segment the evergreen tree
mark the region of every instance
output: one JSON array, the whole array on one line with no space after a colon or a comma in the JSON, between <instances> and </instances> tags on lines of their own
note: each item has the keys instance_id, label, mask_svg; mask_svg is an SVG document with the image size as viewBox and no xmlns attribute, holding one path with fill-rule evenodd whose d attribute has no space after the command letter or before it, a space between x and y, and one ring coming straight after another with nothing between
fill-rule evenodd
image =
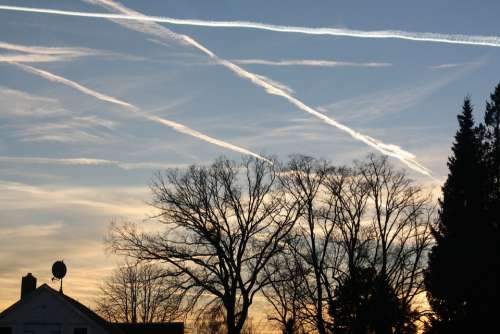
<instances>
[{"instance_id":1,"label":"evergreen tree","mask_svg":"<svg viewBox=\"0 0 500 334\"><path fill-rule=\"evenodd\" d=\"M350 274L335 290L335 297L331 302L329 306L329 312L334 320L331 332L338 334L411 334L416 333L416 327L414 324L415 316L409 307L405 307L402 302L398 297L386 278L377 274L375 270L371 268L355 268Z\"/></svg>"},{"instance_id":2,"label":"evergreen tree","mask_svg":"<svg viewBox=\"0 0 500 334\"><path fill-rule=\"evenodd\" d=\"M349 276L345 278L335 290L334 298L330 301L329 312L334 320L332 328L332 333L345 334L367 334L370 328L370 316L374 316L369 314L373 297L375 293L375 283L376 273L374 269L370 268L351 268Z\"/></svg>"},{"instance_id":3,"label":"evergreen tree","mask_svg":"<svg viewBox=\"0 0 500 334\"><path fill-rule=\"evenodd\" d=\"M473 110L469 97L464 100L462 112L458 117L459 126L448 162L449 174L442 190L443 194L440 203L439 221L434 232L436 243L429 257L429 266L426 276L426 286L430 303L437 317L433 323L433 333L475 332L479 324L484 322L484 310L482 302L484 291L481 280L484 274L493 269L487 265L489 246L485 241L488 233L485 210L487 194L486 187L487 180L484 160L483 129L474 125Z\"/></svg>"},{"instance_id":4,"label":"evergreen tree","mask_svg":"<svg viewBox=\"0 0 500 334\"><path fill-rule=\"evenodd\" d=\"M489 201L488 205L489 217L493 226L491 227L497 230L500 224L498 220L500 216L500 84L498 84L494 92L490 96L491 100L486 103L486 109L484 121L484 131L485 133L484 138L486 150L485 159L488 171L488 183Z\"/></svg>"},{"instance_id":5,"label":"evergreen tree","mask_svg":"<svg viewBox=\"0 0 500 334\"><path fill-rule=\"evenodd\" d=\"M500 310L499 302L500 298L500 276L498 273L500 266L500 160L500 84L498 84L493 92L490 96L490 100L486 104L486 110L484 120L484 142L485 152L484 157L485 167L487 171L486 175L486 188L487 192L486 205L486 215L487 229L484 241L485 252L483 262L485 269L482 273L480 310L483 310L485 318L495 320Z\"/></svg>"}]
</instances>

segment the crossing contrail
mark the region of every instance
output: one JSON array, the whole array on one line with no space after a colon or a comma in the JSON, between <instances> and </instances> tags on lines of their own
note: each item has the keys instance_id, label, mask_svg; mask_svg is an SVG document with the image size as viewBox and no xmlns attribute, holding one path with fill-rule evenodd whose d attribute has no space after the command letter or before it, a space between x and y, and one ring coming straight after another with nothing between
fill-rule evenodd
<instances>
[{"instance_id":1,"label":"crossing contrail","mask_svg":"<svg viewBox=\"0 0 500 334\"><path fill-rule=\"evenodd\" d=\"M283 97L298 108L347 133L356 139L374 148L380 152L398 159L409 167L425 175L431 175L429 170L418 162L413 154L404 150L396 145L384 143L376 139L358 132L317 111L293 96L282 88L275 85L264 77L248 71L229 61L221 58L189 36L175 33L166 28L156 24L154 18L148 17L109 0L84 0L87 2L97 4L113 10L119 11L126 14L95 14L91 13L94 17L98 17L116 20L130 28L139 31L151 34L159 37L178 40L181 43L192 46L204 53L217 63L227 68L240 77L250 80L254 84L263 88L270 94ZM6 6L0 6L0 9L15 9L24 11L79 16L88 16L87 13L79 12L71 12L55 10L35 8ZM172 123L171 126L181 132L186 131L183 127L175 126ZM106 101L111 102L115 98L107 96L101 96ZM117 104L123 105L128 103L119 100ZM69 85L78 89L73 81ZM212 143L219 145L214 140L210 138ZM88 89L84 86L82 92ZM192 134L199 137L199 133ZM171 121L167 121L167 125Z\"/></svg>"},{"instance_id":2,"label":"crossing contrail","mask_svg":"<svg viewBox=\"0 0 500 334\"><path fill-rule=\"evenodd\" d=\"M244 69L228 60L220 58L214 53L204 46L192 38L186 35L175 33L164 27L153 22L133 21L125 21L121 20L116 22L134 30L153 35L160 38L176 40L184 44L192 46L205 54L215 62L229 69L238 76L246 79L258 86L265 89L268 94L280 96L282 97L301 110L310 114L318 118L324 122L341 130L347 133L353 138L362 142L384 154L398 159L410 168L422 174L430 176L431 174L430 170L418 162L413 154L404 150L397 145L387 144L381 141L356 131L345 125L323 114L291 95L291 92L277 85L266 77L253 73ZM111 0L83 0L86 2L102 6L107 9L117 11L123 13L127 16L141 17L142 13L137 12Z\"/></svg>"},{"instance_id":3,"label":"crossing contrail","mask_svg":"<svg viewBox=\"0 0 500 334\"><path fill-rule=\"evenodd\" d=\"M4 10L61 15L69 16L101 18L120 20L166 23L176 25L184 25L217 28L242 28L262 30L290 33L297 33L311 35L324 35L359 38L390 39L401 39L405 40L429 42L470 45L477 45L495 47L500 47L500 36L494 36L469 35L461 34L447 34L427 32L412 32L396 30L381 30L369 31L344 28L318 27L306 27L279 25L245 21L219 21L192 19L181 19L168 17L137 15L101 13L74 11L69 11L53 9L28 7L0 5L0 10Z\"/></svg>"},{"instance_id":4,"label":"crossing contrail","mask_svg":"<svg viewBox=\"0 0 500 334\"><path fill-rule=\"evenodd\" d=\"M182 124L143 112L137 107L129 103L108 95L95 91L76 82L44 70L43 70L24 64L13 62L8 62L23 70L54 82L58 82L75 89L85 94L106 102L121 106L149 120L171 128L178 132L194 137L209 143L247 155L253 156L257 158L271 163L271 161L263 157L244 148L235 145L209 136L188 127Z\"/></svg>"}]
</instances>

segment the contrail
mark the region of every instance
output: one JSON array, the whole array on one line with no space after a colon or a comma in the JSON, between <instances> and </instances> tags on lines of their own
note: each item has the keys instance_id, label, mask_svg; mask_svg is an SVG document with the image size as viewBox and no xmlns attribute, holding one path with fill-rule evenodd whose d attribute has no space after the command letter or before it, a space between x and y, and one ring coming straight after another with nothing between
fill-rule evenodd
<instances>
[{"instance_id":1,"label":"contrail","mask_svg":"<svg viewBox=\"0 0 500 334\"><path fill-rule=\"evenodd\" d=\"M297 60L277 60L255 59L233 59L232 62L237 64L244 65L254 65L277 66L308 66L331 67L387 67L393 65L390 63L368 62L351 62L328 60L301 59Z\"/></svg>"},{"instance_id":2,"label":"contrail","mask_svg":"<svg viewBox=\"0 0 500 334\"><path fill-rule=\"evenodd\" d=\"M137 21L141 21L139 25L135 25L131 28L137 30L162 37L173 38L196 48L206 54L213 60L229 69L239 76L247 79L266 90L270 94L281 96L300 109L313 115L326 123L346 132L354 138L363 142L384 154L397 158L411 168L425 175L430 175L430 171L415 160L416 159L414 155L402 149L398 146L390 144L386 144L376 139L360 133L315 110L299 100L295 98L282 88L272 84L270 81L263 77L250 72L227 60L220 58L205 47L190 37L185 35L177 34L163 27L156 25L146 25L146 21L154 21L143 15L122 7L111 1L86 1L99 4L124 12L128 14L132 12L135 15L103 14L99 14L99 17L111 19L115 19L135 17ZM96 92L105 101L131 107L128 103L116 99ZM66 83L75 88L88 93L89 89L71 81ZM65 13L64 11L35 9L36 12L44 12L48 11L55 14ZM188 130L181 126L175 126L171 125L175 129L182 132ZM219 141L209 137L212 143L219 145ZM85 13L77 12L72 12L79 14L73 16L85 16ZM201 139L198 132L191 134ZM166 121L165 126L171 121ZM0 6L1 9L7 6Z\"/></svg>"},{"instance_id":3,"label":"contrail","mask_svg":"<svg viewBox=\"0 0 500 334\"><path fill-rule=\"evenodd\" d=\"M384 143L376 139L358 132L321 113L294 97L287 91L271 82L264 77L248 71L229 61L221 58L189 36L175 33L166 28L155 23L147 22L141 22L138 24L134 21L118 21L119 24L123 24L129 28L138 31L153 34L158 37L165 38L173 38L184 44L190 45L204 53L214 61L219 64L227 68L240 77L250 80L252 83L265 89L267 93L283 97L298 108L347 133L353 138L366 144L384 154L398 159L412 169L425 175L431 176L431 171L418 162L413 154L404 150L396 145ZM124 13L128 16L141 17L142 14L132 10L110 0L83 0L89 3L97 4L106 8Z\"/></svg>"},{"instance_id":4,"label":"contrail","mask_svg":"<svg viewBox=\"0 0 500 334\"><path fill-rule=\"evenodd\" d=\"M257 158L271 163L271 161L263 157L244 148L235 145L209 136L179 123L148 114L142 111L137 107L131 104L108 95L100 93L73 81L46 71L27 65L13 62L9 62L27 72L37 75L51 81L58 82L73 88L85 94L106 102L118 105L124 107L133 112L145 118L155 122L169 127L177 131L215 145L240 153L253 156Z\"/></svg>"},{"instance_id":5,"label":"contrail","mask_svg":"<svg viewBox=\"0 0 500 334\"><path fill-rule=\"evenodd\" d=\"M361 38L390 39L399 39L415 41L432 42L453 44L476 45L496 47L500 47L500 37L496 36L467 35L461 34L451 34L410 32L397 30L384 30L368 31L343 28L317 27L307 27L278 25L255 22L241 21L218 21L191 19L183 19L155 16L114 14L73 11L69 11L41 8L0 5L0 10L5 10L38 13L83 17L105 18L117 20L140 21L163 23L178 25L184 25L217 28L243 28L263 30L278 32L295 33L314 35L324 35Z\"/></svg>"},{"instance_id":6,"label":"contrail","mask_svg":"<svg viewBox=\"0 0 500 334\"><path fill-rule=\"evenodd\" d=\"M73 81L44 70L40 69L24 64L13 62L9 62L12 64L27 72L37 75L46 79L54 82L58 82L75 89L83 93L94 97L100 100L122 106L134 111L138 111L138 108L126 102L122 101L110 96L95 91Z\"/></svg>"}]
</instances>

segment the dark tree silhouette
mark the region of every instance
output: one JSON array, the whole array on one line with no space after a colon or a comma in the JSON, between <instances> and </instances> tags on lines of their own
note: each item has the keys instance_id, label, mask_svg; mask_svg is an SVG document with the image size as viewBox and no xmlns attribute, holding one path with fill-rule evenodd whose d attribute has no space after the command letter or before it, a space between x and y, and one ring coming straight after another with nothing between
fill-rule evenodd
<instances>
[{"instance_id":1,"label":"dark tree silhouette","mask_svg":"<svg viewBox=\"0 0 500 334\"><path fill-rule=\"evenodd\" d=\"M387 279L377 274L373 268L357 268L336 288L334 297L330 306L330 313L335 320L331 331L336 334L354 334L417 333L417 328L415 319L418 318L416 313L411 310L409 306L404 304L389 283Z\"/></svg>"},{"instance_id":2,"label":"dark tree silhouette","mask_svg":"<svg viewBox=\"0 0 500 334\"><path fill-rule=\"evenodd\" d=\"M276 166L260 160L248 159L238 163L223 158L206 167L192 166L187 171L171 170L163 174L158 174L151 187L153 194L153 205L161 212L157 217L166 228L160 232L143 232L133 225L115 225L112 229L109 240L113 251L144 261L162 261L168 269L167 274L177 278L179 287L186 292L184 298L189 305L206 308L212 305L223 305L227 334L238 334L242 331L255 295L270 283L263 270L273 258L283 250L285 240L299 216L301 203L289 200L278 183Z\"/></svg>"},{"instance_id":3,"label":"dark tree silhouette","mask_svg":"<svg viewBox=\"0 0 500 334\"><path fill-rule=\"evenodd\" d=\"M489 217L497 220L493 223L497 229L499 225L498 220L500 216L500 83L495 87L495 91L490 96L490 101L487 102L484 120L486 153L485 156L486 163L489 171L488 176L489 180L490 200L489 207L492 211Z\"/></svg>"},{"instance_id":4,"label":"dark tree silhouette","mask_svg":"<svg viewBox=\"0 0 500 334\"><path fill-rule=\"evenodd\" d=\"M422 297L424 292L423 276L427 256L432 240L430 231L433 209L427 194L404 174L391 166L385 158L380 158L373 155L351 168L330 166L323 161L301 156L294 156L282 173L281 180L290 195L301 202L305 203L303 212L288 239L288 251L280 254L280 271L275 270L267 297L275 309L275 318L279 320L282 328L286 328L287 321L293 319L295 328L302 328L309 332L335 333L344 327L346 333L361 333L373 331L377 333L411 333L420 313L413 311L416 299Z\"/></svg>"},{"instance_id":5,"label":"dark tree silhouette","mask_svg":"<svg viewBox=\"0 0 500 334\"><path fill-rule=\"evenodd\" d=\"M432 211L428 196L401 171L396 170L384 157L371 156L349 168L336 168L322 160L296 155L285 165L268 163L253 159L245 160L241 164L221 158L208 167L193 166L185 171L173 170L157 175L152 185L153 205L160 211L156 218L164 225L164 229L144 230L136 224L112 225L108 243L115 252L144 262L162 263L163 273L183 294L182 309L194 311L216 309L217 322L205 321L205 330L235 334L244 332L249 309L256 295L262 293L275 309L269 318L278 322L283 333L317 332L322 333L413 333L418 312L413 311L414 302L423 291L423 274L425 258L431 241L430 230Z\"/></svg>"},{"instance_id":6,"label":"dark tree silhouette","mask_svg":"<svg viewBox=\"0 0 500 334\"><path fill-rule=\"evenodd\" d=\"M327 308L326 303L327 297L331 292L331 285L326 282L333 274L330 255L335 252L331 247L334 247L332 235L336 226L329 218L332 214L333 206L321 200L321 196L324 189L324 184L328 171L328 165L325 161L306 156L298 155L292 157L281 174L280 180L289 195L297 201L304 204L304 208L295 228L295 232L298 242L294 244L295 268L309 268L302 271L302 278L303 290L308 292L302 296L307 307L301 307L302 317L320 334L327 334L328 321L325 317Z\"/></svg>"},{"instance_id":7,"label":"dark tree silhouette","mask_svg":"<svg viewBox=\"0 0 500 334\"><path fill-rule=\"evenodd\" d=\"M367 333L371 325L369 320L370 316L370 306L374 292L374 279L376 274L374 269L357 268L352 267L350 276L345 278L335 290L335 294L330 303L329 308L330 315L335 319L332 329L332 333L345 334L358 334Z\"/></svg>"},{"instance_id":8,"label":"dark tree silhouette","mask_svg":"<svg viewBox=\"0 0 500 334\"><path fill-rule=\"evenodd\" d=\"M391 285L389 279L381 275L377 275L374 280L373 289L373 294L369 304L369 328L371 329L368 333L380 334L387 333L404 334L417 333L416 320L418 318L418 312L412 310L410 305L406 304L403 299L399 297Z\"/></svg>"},{"instance_id":9,"label":"dark tree silhouette","mask_svg":"<svg viewBox=\"0 0 500 334\"><path fill-rule=\"evenodd\" d=\"M300 319L303 312L303 308L307 306L306 300L308 295L302 278L309 276L306 272L312 269L302 261L295 256L297 255L293 250L297 239L290 235L288 242L289 244L285 251L273 259L266 268L266 273L269 277L270 284L262 291L264 296L271 305L274 311L267 316L268 320L275 322L278 326L279 330L284 334L295 334L304 333Z\"/></svg>"},{"instance_id":10,"label":"dark tree silhouette","mask_svg":"<svg viewBox=\"0 0 500 334\"><path fill-rule=\"evenodd\" d=\"M376 269L377 276L383 280L388 282L407 310L413 306L416 298L425 292L424 279L427 255L432 243L431 227L434 217L434 210L429 195L409 178L404 171L397 170L387 161L387 157L376 157L372 155L359 165L360 173L367 185L369 193L369 199L372 203L369 218L371 222L370 239L368 246L368 253L370 266Z\"/></svg>"},{"instance_id":11,"label":"dark tree silhouette","mask_svg":"<svg viewBox=\"0 0 500 334\"><path fill-rule=\"evenodd\" d=\"M430 303L436 315L433 324L432 332L441 333L475 332L486 319L476 316L480 313L482 296L481 287L481 277L493 268L485 267L485 259L488 255L490 246L485 238L488 232L485 214L486 191L485 168L483 161L484 151L482 143L482 131L475 124L473 118L473 108L469 98L466 98L463 105L462 112L458 117L459 126L448 162L449 174L443 188L443 196L440 202L439 220L434 232L436 243L429 258L429 266L426 276L426 286Z\"/></svg>"},{"instance_id":12,"label":"dark tree silhouette","mask_svg":"<svg viewBox=\"0 0 500 334\"><path fill-rule=\"evenodd\" d=\"M330 192L338 197L337 215L341 215L338 225L341 232L338 238L347 257L346 272L339 276L340 280L330 304L330 310L333 320L333 332L350 333L414 333L416 329L415 323L421 314L414 308L415 299L424 292L423 277L426 256L431 244L430 226L433 218L433 211L429 197L402 172L396 170L383 158L369 156L365 161L358 163L355 169L350 172L351 178L343 181L336 172L335 182L329 185Z\"/></svg>"},{"instance_id":13,"label":"dark tree silhouette","mask_svg":"<svg viewBox=\"0 0 500 334\"><path fill-rule=\"evenodd\" d=\"M175 282L170 282L168 277L163 277L163 272L161 267L150 264L136 264L127 263L115 269L111 276L107 278L101 287L101 295L97 302L97 312L106 319L113 322L134 323L139 323L162 322L174 320L179 316L179 308L181 292L177 290Z\"/></svg>"},{"instance_id":14,"label":"dark tree silhouette","mask_svg":"<svg viewBox=\"0 0 500 334\"><path fill-rule=\"evenodd\" d=\"M194 322L194 326L193 330L194 334L227 334L226 321L223 306L215 304L213 306L203 310L199 310L199 313ZM250 317L245 323L241 331L241 334L256 334L256 330L253 326L252 320Z\"/></svg>"},{"instance_id":15,"label":"dark tree silhouette","mask_svg":"<svg viewBox=\"0 0 500 334\"><path fill-rule=\"evenodd\" d=\"M215 305L215 306L208 308L200 313L197 317L194 326L194 333L199 334L225 334L224 328L225 324L224 314L219 305Z\"/></svg>"},{"instance_id":16,"label":"dark tree silhouette","mask_svg":"<svg viewBox=\"0 0 500 334\"><path fill-rule=\"evenodd\" d=\"M484 237L481 243L484 254L482 254L482 266L479 296L477 318L484 318L489 320L483 322L486 326L493 325L498 313L500 309L498 305L500 298L500 274L498 273L500 266L500 83L495 88L494 92L490 95L490 99L486 104L486 108L484 120L484 162L487 172L485 187L487 193L485 207L486 205L485 213L486 219L484 229Z\"/></svg>"}]
</instances>

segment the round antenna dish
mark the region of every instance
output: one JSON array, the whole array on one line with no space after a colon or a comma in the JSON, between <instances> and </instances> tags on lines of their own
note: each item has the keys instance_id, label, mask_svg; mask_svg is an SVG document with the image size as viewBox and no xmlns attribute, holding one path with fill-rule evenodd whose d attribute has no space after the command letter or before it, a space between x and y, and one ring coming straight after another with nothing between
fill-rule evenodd
<instances>
[{"instance_id":1,"label":"round antenna dish","mask_svg":"<svg viewBox=\"0 0 500 334\"><path fill-rule=\"evenodd\" d=\"M61 260L62 261L57 261L53 264L52 269L52 273L54 277L58 279L62 279L65 275L67 271L67 268L63 261Z\"/></svg>"}]
</instances>

